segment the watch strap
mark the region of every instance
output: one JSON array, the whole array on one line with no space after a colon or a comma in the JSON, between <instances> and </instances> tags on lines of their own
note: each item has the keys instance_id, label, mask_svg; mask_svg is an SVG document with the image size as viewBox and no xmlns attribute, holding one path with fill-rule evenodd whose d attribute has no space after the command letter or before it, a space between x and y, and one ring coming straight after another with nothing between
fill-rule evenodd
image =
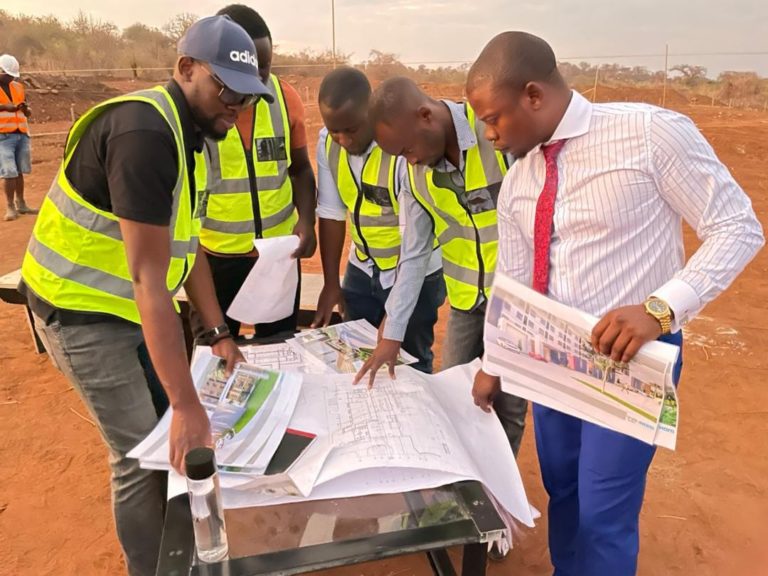
<instances>
[{"instance_id":1,"label":"watch strap","mask_svg":"<svg viewBox=\"0 0 768 576\"><path fill-rule=\"evenodd\" d=\"M662 335L670 334L672 326L672 313L671 309L667 303L655 297L652 297L645 301L644 307L647 314L657 320L661 326ZM667 314L659 314L650 310L647 303L652 300L660 301L667 307Z\"/></svg>"},{"instance_id":2,"label":"watch strap","mask_svg":"<svg viewBox=\"0 0 768 576\"><path fill-rule=\"evenodd\" d=\"M197 341L206 345L211 345L223 339L231 336L229 328L226 324L221 324L204 332L198 336Z\"/></svg>"}]
</instances>

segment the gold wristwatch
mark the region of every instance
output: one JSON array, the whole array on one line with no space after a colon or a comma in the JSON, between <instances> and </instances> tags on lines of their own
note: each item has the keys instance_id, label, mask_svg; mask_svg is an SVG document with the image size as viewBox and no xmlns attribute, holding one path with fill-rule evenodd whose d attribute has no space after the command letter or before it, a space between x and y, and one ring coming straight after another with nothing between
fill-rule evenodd
<instances>
[{"instance_id":1,"label":"gold wristwatch","mask_svg":"<svg viewBox=\"0 0 768 576\"><path fill-rule=\"evenodd\" d=\"M656 319L660 324L663 336L671 332L671 327L673 314L668 304L664 301L655 297L649 297L644 303L645 312Z\"/></svg>"}]
</instances>

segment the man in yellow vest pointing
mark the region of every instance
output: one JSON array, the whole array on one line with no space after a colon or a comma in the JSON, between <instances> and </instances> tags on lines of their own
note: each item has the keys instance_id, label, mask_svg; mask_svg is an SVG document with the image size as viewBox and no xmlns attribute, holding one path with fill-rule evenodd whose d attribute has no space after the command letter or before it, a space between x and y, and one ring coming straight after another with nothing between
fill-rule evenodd
<instances>
[{"instance_id":1,"label":"man in yellow vest pointing","mask_svg":"<svg viewBox=\"0 0 768 576\"><path fill-rule=\"evenodd\" d=\"M308 258L314 253L316 246L315 229L315 180L308 154L303 105L296 90L271 73L272 41L269 29L261 16L250 7L240 4L232 4L221 9L218 14L227 16L244 28L254 42L257 52L256 61L262 81L274 95L271 102L263 100L241 111L235 125L222 140L206 144L207 172L204 179L208 194L207 216L203 219L200 239L211 267L220 307L226 312L256 261L257 257L253 242L256 238L270 238L295 234L300 237L300 245L294 254L295 258ZM293 314L283 320L254 326L258 337L296 331L300 286L295 297ZM237 334L241 324L233 318L225 317L231 332Z\"/></svg>"},{"instance_id":2,"label":"man in yellow vest pointing","mask_svg":"<svg viewBox=\"0 0 768 576\"><path fill-rule=\"evenodd\" d=\"M165 408L163 388L173 409L170 437L170 460L180 471L186 451L211 443L209 421L192 383L175 295L182 286L200 314L206 330L203 338L227 363L227 370L243 358L229 335L216 299L209 269L198 243L200 219L205 203L195 188L194 155L204 137L223 138L234 124L238 111L270 93L259 79L253 56L256 50L248 34L228 18L218 16L199 20L180 41L173 78L168 84L108 100L85 113L70 130L61 167L43 203L23 263L21 288L33 313L35 325L54 364L67 377L92 414L109 449L115 522L130 575L154 575L163 523L165 474L141 469L138 462L125 455L153 429Z\"/></svg>"},{"instance_id":3,"label":"man in yellow vest pointing","mask_svg":"<svg viewBox=\"0 0 768 576\"><path fill-rule=\"evenodd\" d=\"M407 217L402 243L414 246L419 256L401 261L396 281L386 305L387 315L381 339L373 355L357 375L357 382L370 370L370 384L379 367L386 364L393 376L397 351L403 336L403 328L414 308L435 237L442 248L443 270L451 308L443 354L443 369L469 362L483 355L483 332L485 309L495 269L498 245L496 203L502 180L511 162L510 158L496 151L483 136L485 127L467 103L434 100L425 94L409 79L401 77L384 81L373 94L370 110L378 144L386 153L405 156L409 165L402 202ZM514 452L518 451L525 424L527 401L507 394L500 394L494 406Z\"/></svg>"},{"instance_id":4,"label":"man in yellow vest pointing","mask_svg":"<svg viewBox=\"0 0 768 576\"><path fill-rule=\"evenodd\" d=\"M406 246L401 246L400 226L406 226L400 208L401 194L400 183L407 170L405 160L386 153L374 142L373 127L368 118L368 110L371 88L366 76L356 68L342 67L330 73L324 78L319 91L319 106L325 127L320 133L317 151L318 179L318 214L320 218L320 246L325 283L319 301L314 326L328 325L334 306L341 306L345 319L365 319L378 328L385 316L385 305L395 278L398 262L413 256ZM442 273L440 251L438 247L430 255L425 277L414 311L408 320L402 347L418 359L414 367L428 373L432 371L434 326L438 318L438 309L445 300L445 286ZM342 286L339 285L339 267L345 239L347 215L353 242Z\"/></svg>"}]
</instances>

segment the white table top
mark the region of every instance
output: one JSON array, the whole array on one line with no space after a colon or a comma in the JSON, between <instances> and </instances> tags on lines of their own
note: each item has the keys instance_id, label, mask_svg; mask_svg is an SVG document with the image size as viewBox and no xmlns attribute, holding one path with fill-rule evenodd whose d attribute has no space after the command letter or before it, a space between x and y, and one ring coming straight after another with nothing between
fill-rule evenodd
<instances>
[{"instance_id":1,"label":"white table top","mask_svg":"<svg viewBox=\"0 0 768 576\"><path fill-rule=\"evenodd\" d=\"M21 268L14 271L4 275L0 277L0 289L16 288L21 278Z\"/></svg>"}]
</instances>

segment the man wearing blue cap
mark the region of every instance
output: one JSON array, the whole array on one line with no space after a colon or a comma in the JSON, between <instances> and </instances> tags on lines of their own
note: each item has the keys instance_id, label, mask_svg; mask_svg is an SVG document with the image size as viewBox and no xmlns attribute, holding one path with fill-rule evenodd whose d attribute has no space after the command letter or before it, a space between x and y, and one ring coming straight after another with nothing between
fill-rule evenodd
<instances>
[{"instance_id":1,"label":"man wearing blue cap","mask_svg":"<svg viewBox=\"0 0 768 576\"><path fill-rule=\"evenodd\" d=\"M179 57L169 84L108 100L85 113L70 130L61 167L42 206L23 262L21 290L26 295L39 333L54 364L66 376L85 403L109 448L115 521L130 575L154 575L163 523L165 474L143 470L125 455L153 429L169 402L173 408L170 438L170 460L178 470L188 449L211 444L209 424L191 380L174 294L183 286L207 330L203 335L216 354L225 358L229 369L242 358L229 334L215 295L208 264L198 245L200 220L207 202L195 188L194 155L205 137L223 138L234 123L240 110L271 94L258 77L254 44L245 31L224 16L201 19L190 28L178 46Z\"/></svg>"}]
</instances>

